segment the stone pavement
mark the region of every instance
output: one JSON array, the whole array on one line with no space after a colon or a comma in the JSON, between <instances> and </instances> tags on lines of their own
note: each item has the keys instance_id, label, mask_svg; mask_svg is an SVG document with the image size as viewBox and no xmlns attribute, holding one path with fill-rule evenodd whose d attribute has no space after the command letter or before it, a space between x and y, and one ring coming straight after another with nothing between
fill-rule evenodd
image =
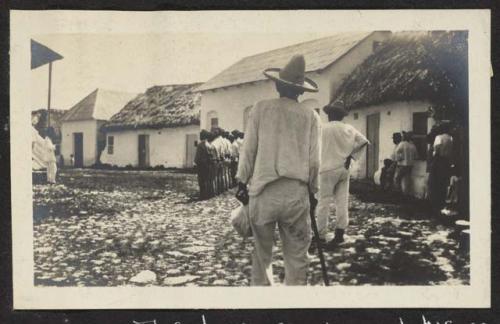
<instances>
[{"instance_id":1,"label":"stone pavement","mask_svg":"<svg viewBox=\"0 0 500 324\"><path fill-rule=\"evenodd\" d=\"M230 211L238 205L231 191L206 201L196 201L196 175L169 171L127 171L63 170L56 185L34 185L34 232L35 284L46 286L107 286L130 285L181 286L247 286L250 279L252 239L244 240L235 233L230 224ZM412 285L467 284L469 279L468 256L459 253L457 243L448 237L452 229L422 215L407 215L402 206L361 201L353 195L350 203L351 225L347 232L348 240L339 251L325 253L331 285ZM278 233L273 268L276 282L283 282L284 272ZM322 285L319 259L313 254L308 279L311 285Z\"/></svg>"}]
</instances>

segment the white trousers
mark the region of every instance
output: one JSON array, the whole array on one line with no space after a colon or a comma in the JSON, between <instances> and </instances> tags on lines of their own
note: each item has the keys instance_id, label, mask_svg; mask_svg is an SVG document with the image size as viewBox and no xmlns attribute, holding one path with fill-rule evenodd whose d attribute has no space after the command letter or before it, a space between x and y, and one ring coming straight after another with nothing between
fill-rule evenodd
<instances>
[{"instance_id":1,"label":"white trousers","mask_svg":"<svg viewBox=\"0 0 500 324\"><path fill-rule=\"evenodd\" d=\"M320 237L324 239L328 231L328 227L330 212L330 203L333 198L336 209L336 229L343 229L347 228L349 220L348 215L349 179L350 177L349 171L343 167L336 169L320 173L320 191L316 213L318 229Z\"/></svg>"},{"instance_id":2,"label":"white trousers","mask_svg":"<svg viewBox=\"0 0 500 324\"><path fill-rule=\"evenodd\" d=\"M275 229L277 223L282 243L285 272L285 285L306 285L309 261L307 252L311 241L310 218L310 209L307 185L297 180L282 178L267 185L259 195L250 197L249 209L251 226L254 239L254 248L252 258L252 277L251 284L255 286L273 285L272 264L272 252Z\"/></svg>"},{"instance_id":3,"label":"white trousers","mask_svg":"<svg viewBox=\"0 0 500 324\"><path fill-rule=\"evenodd\" d=\"M57 165L55 161L53 162L48 162L47 169L47 182L52 183L56 183L56 181Z\"/></svg>"}]
</instances>

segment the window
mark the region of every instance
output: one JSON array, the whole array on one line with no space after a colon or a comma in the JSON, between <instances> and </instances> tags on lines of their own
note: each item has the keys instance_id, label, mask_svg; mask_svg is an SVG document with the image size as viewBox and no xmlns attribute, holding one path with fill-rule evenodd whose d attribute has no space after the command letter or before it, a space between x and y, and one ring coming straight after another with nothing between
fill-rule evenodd
<instances>
[{"instance_id":1,"label":"window","mask_svg":"<svg viewBox=\"0 0 500 324\"><path fill-rule=\"evenodd\" d=\"M218 126L218 118L211 118L211 122L210 125L211 123L211 128L219 127Z\"/></svg>"},{"instance_id":2,"label":"window","mask_svg":"<svg viewBox=\"0 0 500 324\"><path fill-rule=\"evenodd\" d=\"M417 149L419 157L417 158L420 160L425 160L427 155L427 145L426 136L428 132L427 122L428 116L427 112L419 112L417 113L413 113L413 141Z\"/></svg>"},{"instance_id":3,"label":"window","mask_svg":"<svg viewBox=\"0 0 500 324\"><path fill-rule=\"evenodd\" d=\"M108 136L107 139L107 153L111 155L114 153L114 136Z\"/></svg>"},{"instance_id":4,"label":"window","mask_svg":"<svg viewBox=\"0 0 500 324\"><path fill-rule=\"evenodd\" d=\"M211 111L207 113L207 123L210 128L211 129L212 129L219 126L218 118L217 113L216 111Z\"/></svg>"}]
</instances>

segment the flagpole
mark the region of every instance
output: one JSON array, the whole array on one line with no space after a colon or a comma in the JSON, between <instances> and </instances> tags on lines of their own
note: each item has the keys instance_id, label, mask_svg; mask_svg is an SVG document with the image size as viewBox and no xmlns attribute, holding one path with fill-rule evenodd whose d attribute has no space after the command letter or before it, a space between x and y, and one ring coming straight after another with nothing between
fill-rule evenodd
<instances>
[{"instance_id":1,"label":"flagpole","mask_svg":"<svg viewBox=\"0 0 500 324\"><path fill-rule=\"evenodd\" d=\"M47 132L50 127L50 122L51 96L51 92L52 74L52 62L50 62L49 65L48 85L48 102L47 107L48 113L47 111L48 116L47 123Z\"/></svg>"}]
</instances>

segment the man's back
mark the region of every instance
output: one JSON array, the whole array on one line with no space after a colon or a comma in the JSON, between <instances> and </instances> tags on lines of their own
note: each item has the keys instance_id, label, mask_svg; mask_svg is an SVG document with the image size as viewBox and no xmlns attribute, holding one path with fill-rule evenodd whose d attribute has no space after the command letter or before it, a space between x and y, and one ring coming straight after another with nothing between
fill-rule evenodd
<instances>
[{"instance_id":1,"label":"man's back","mask_svg":"<svg viewBox=\"0 0 500 324\"><path fill-rule=\"evenodd\" d=\"M453 149L453 138L448 134L441 134L437 136L436 137L433 146L435 154L441 156L441 157L445 157L450 159L452 157Z\"/></svg>"},{"instance_id":2,"label":"man's back","mask_svg":"<svg viewBox=\"0 0 500 324\"><path fill-rule=\"evenodd\" d=\"M203 140L204 141L199 142L197 146L194 162L198 167L203 166L207 166L210 159L209 152L207 145L207 142Z\"/></svg>"},{"instance_id":3,"label":"man's back","mask_svg":"<svg viewBox=\"0 0 500 324\"><path fill-rule=\"evenodd\" d=\"M347 157L352 154L353 150L362 144L367 142L366 138L352 126L339 121L333 121L322 126L322 140L321 167L320 171L322 172L332 170L343 167Z\"/></svg>"},{"instance_id":4,"label":"man's back","mask_svg":"<svg viewBox=\"0 0 500 324\"><path fill-rule=\"evenodd\" d=\"M309 184L313 192L317 191L317 173L319 166L319 144L320 124L318 116L311 110L306 108L296 101L286 98L260 101L252 110L247 127L244 144L240 154L241 158L237 177L245 182L251 177L250 194L256 195L269 183L282 177L299 180Z\"/></svg>"},{"instance_id":5,"label":"man's back","mask_svg":"<svg viewBox=\"0 0 500 324\"><path fill-rule=\"evenodd\" d=\"M399 143L396 149L396 157L398 165L405 166L411 166L413 165L415 160L418 159L418 155L416 147L413 143L406 141L401 141L403 142Z\"/></svg>"}]
</instances>

